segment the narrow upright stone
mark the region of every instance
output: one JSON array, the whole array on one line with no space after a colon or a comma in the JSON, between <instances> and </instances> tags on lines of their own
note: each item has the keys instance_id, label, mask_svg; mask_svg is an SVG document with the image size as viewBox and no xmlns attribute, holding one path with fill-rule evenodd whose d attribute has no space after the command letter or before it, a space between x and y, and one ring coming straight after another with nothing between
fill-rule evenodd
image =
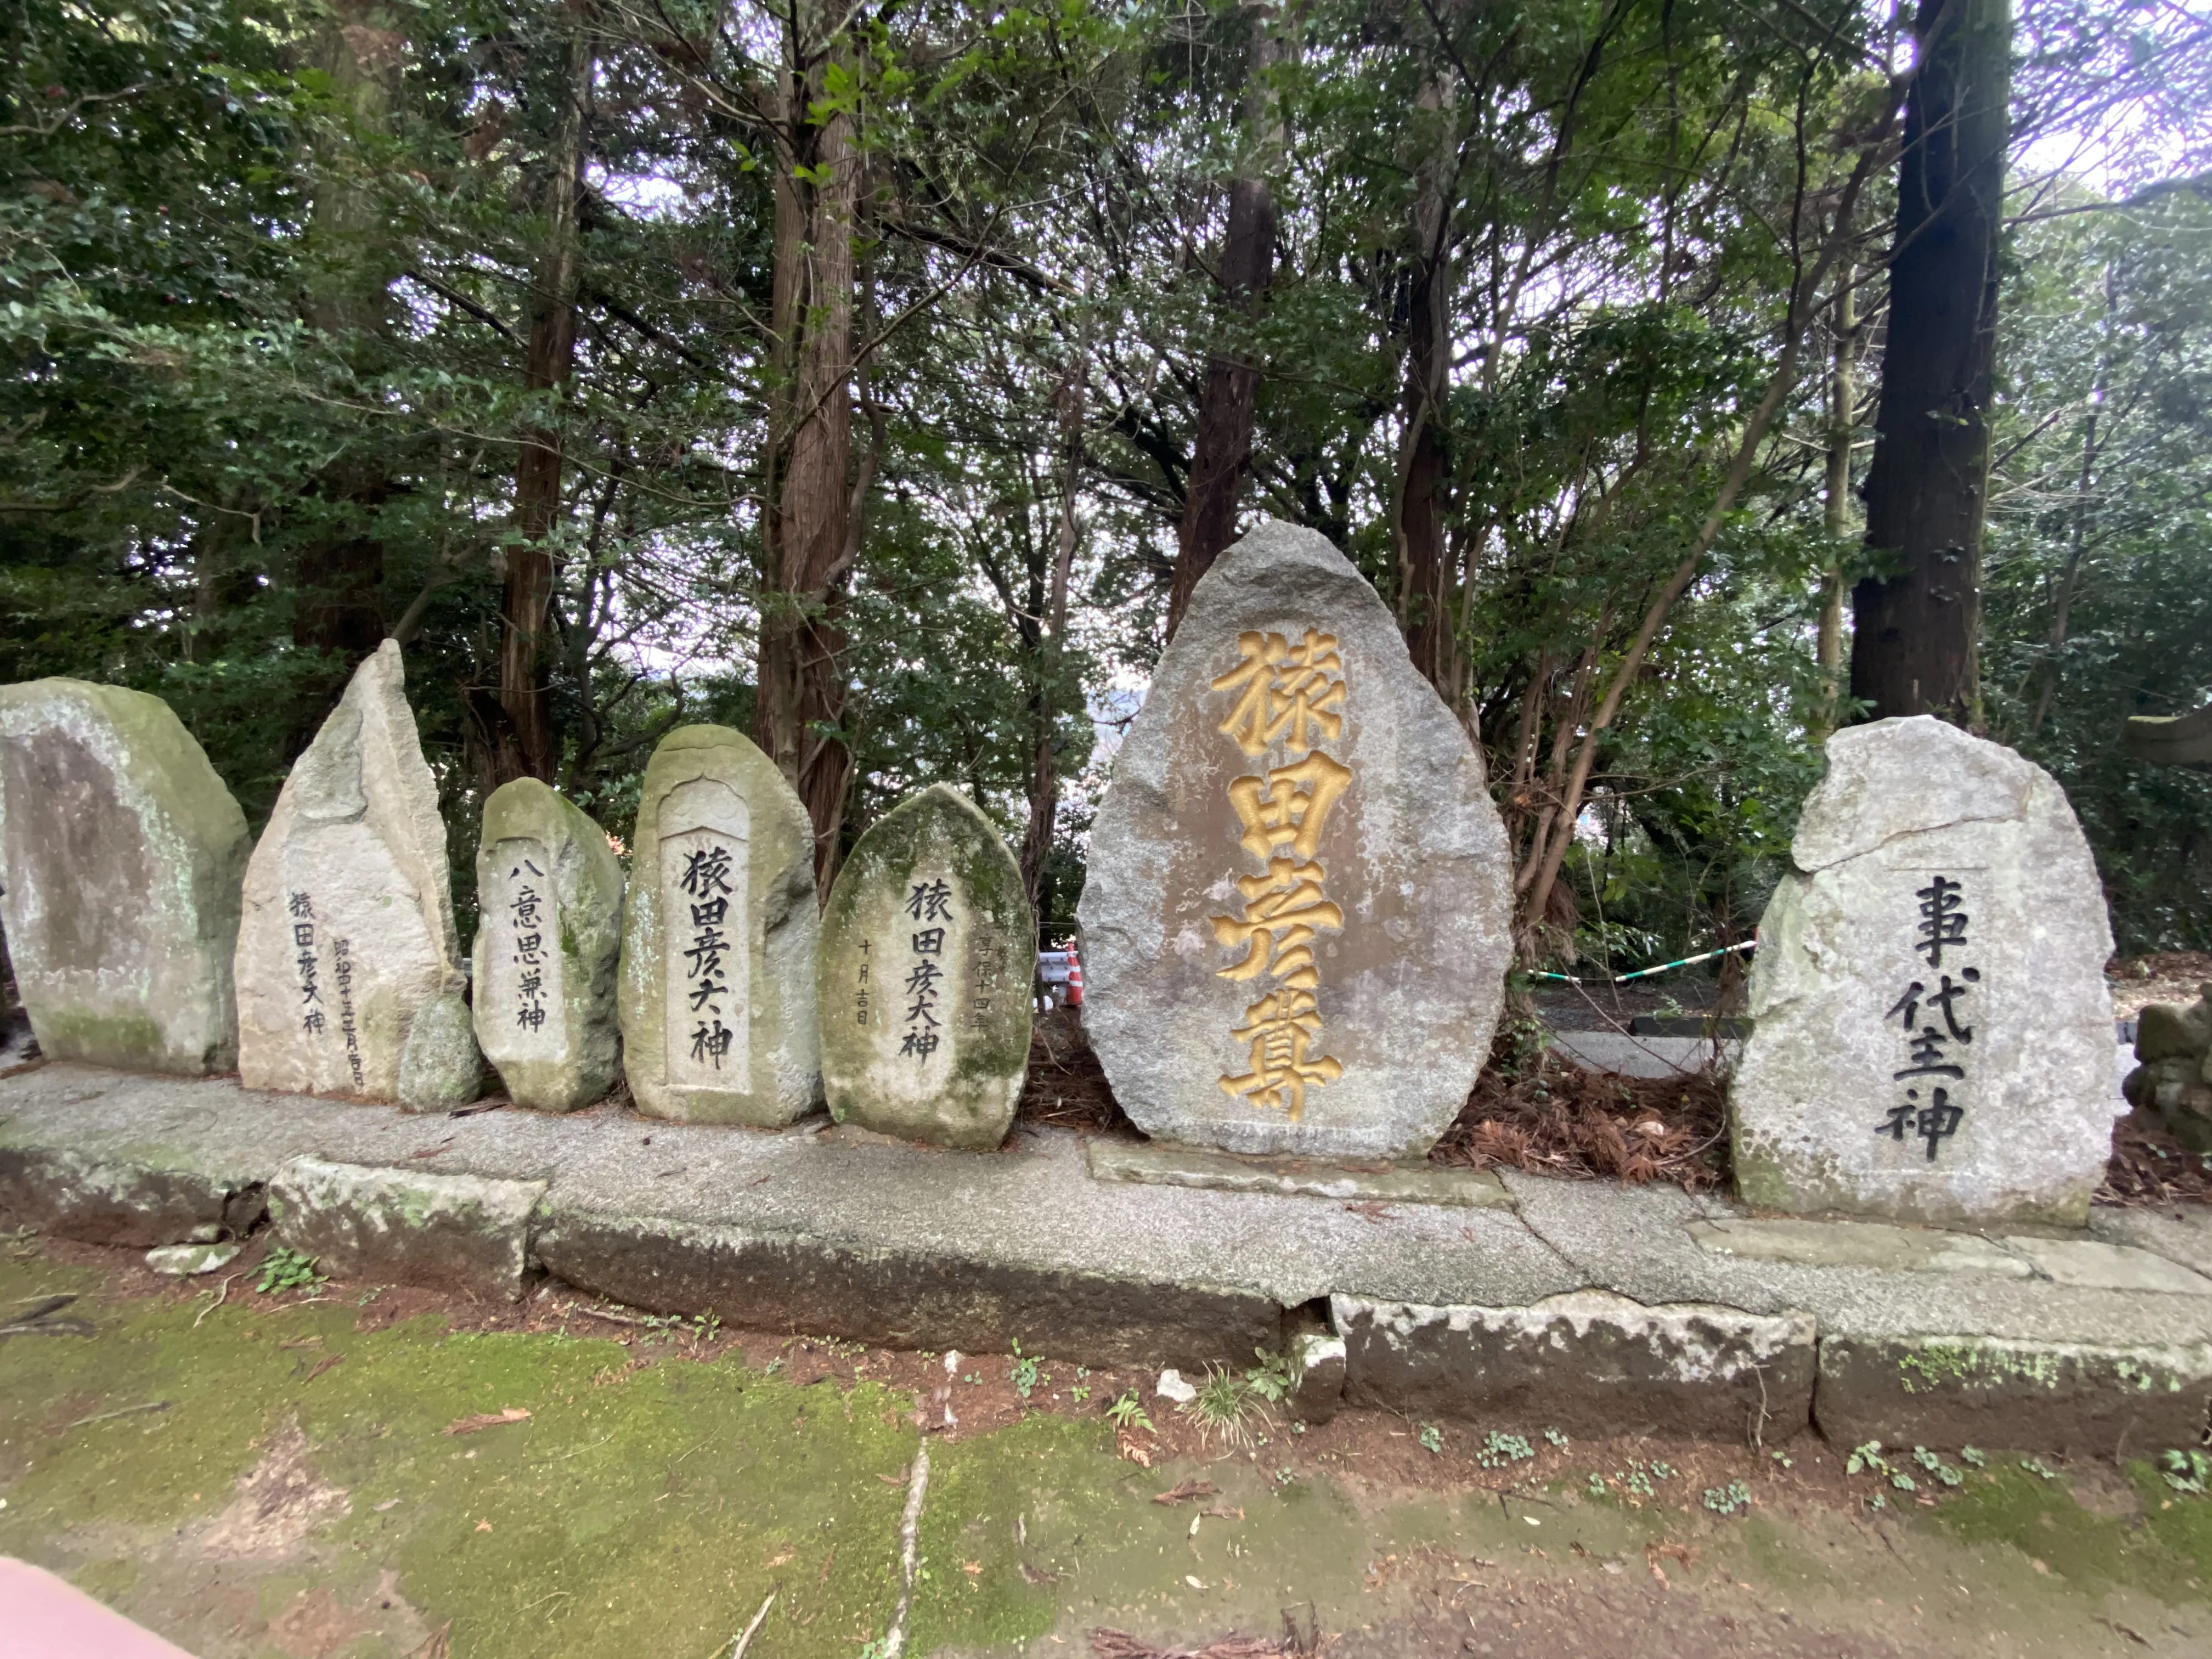
<instances>
[{"instance_id":1,"label":"narrow upright stone","mask_svg":"<svg viewBox=\"0 0 2212 1659\"><path fill-rule=\"evenodd\" d=\"M231 977L243 876L251 846L243 814L195 741L162 699L133 690L62 678L0 687L0 915L21 994L43 1052L52 1057L111 1066L196 1075L230 1069L237 1052Z\"/></svg>"},{"instance_id":2,"label":"narrow upright stone","mask_svg":"<svg viewBox=\"0 0 2212 1659\"><path fill-rule=\"evenodd\" d=\"M522 778L502 786L487 799L477 867L480 919L474 947L473 1013L477 1040L518 1105L566 1112L592 1104L609 1092L619 1073L620 1041L616 1002L623 891L623 875L604 831L577 807L540 781Z\"/></svg>"},{"instance_id":3,"label":"narrow upright stone","mask_svg":"<svg viewBox=\"0 0 2212 1659\"><path fill-rule=\"evenodd\" d=\"M401 1055L416 1016L431 999L462 988L443 822L404 688L400 647L389 639L357 669L337 708L291 769L248 867L236 959L241 1080L248 1088L398 1099Z\"/></svg>"},{"instance_id":4,"label":"narrow upright stone","mask_svg":"<svg viewBox=\"0 0 2212 1659\"><path fill-rule=\"evenodd\" d=\"M832 1116L879 1133L952 1146L986 1149L997 1146L1011 1124L1025 1075L1031 1020L1029 990L1034 975L1035 924L1018 865L990 821L959 791L939 783L908 798L862 835L839 875L823 916L817 988L824 1087Z\"/></svg>"},{"instance_id":5,"label":"narrow upright stone","mask_svg":"<svg viewBox=\"0 0 2212 1659\"><path fill-rule=\"evenodd\" d=\"M1318 533L1270 521L1226 551L1200 581L1119 755L1095 824L1081 911L1085 1024L1121 1106L1152 1135L1246 1152L1291 1152L1339 1158L1421 1156L1460 1111L1490 1047L1510 947L1508 848L1469 738L1411 662L1397 625L1370 584Z\"/></svg>"},{"instance_id":6,"label":"narrow upright stone","mask_svg":"<svg viewBox=\"0 0 2212 1659\"><path fill-rule=\"evenodd\" d=\"M625 1071L638 1110L671 1119L783 1127L811 1110L821 1099L814 976L819 925L811 822L796 793L761 750L733 729L702 725L678 728L664 739L646 768L635 833L632 875L623 923L618 989Z\"/></svg>"},{"instance_id":7,"label":"narrow upright stone","mask_svg":"<svg viewBox=\"0 0 2212 1659\"><path fill-rule=\"evenodd\" d=\"M2101 969L2112 948L2106 909L2091 853L2058 784L2018 754L1926 715L1844 729L1827 742L1828 775L1807 799L1785 875L1763 916L1749 989L1753 1030L1729 1087L1735 1182L1747 1204L1790 1212L1841 1212L1948 1224L2024 1221L2081 1225L2110 1155L2112 1121L2126 1109L2115 1094L2112 1010Z\"/></svg>"}]
</instances>

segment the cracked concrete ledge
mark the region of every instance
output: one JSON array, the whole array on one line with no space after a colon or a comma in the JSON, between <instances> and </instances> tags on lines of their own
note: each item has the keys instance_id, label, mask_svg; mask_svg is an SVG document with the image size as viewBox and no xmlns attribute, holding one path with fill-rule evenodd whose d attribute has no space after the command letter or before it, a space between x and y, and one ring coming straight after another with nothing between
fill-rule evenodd
<instances>
[{"instance_id":1,"label":"cracked concrete ledge","mask_svg":"<svg viewBox=\"0 0 2212 1659\"><path fill-rule=\"evenodd\" d=\"M341 1279L422 1285L487 1299L519 1300L531 1269L531 1237L534 1215L548 1190L548 1182L337 1163L313 1158L295 1158L277 1169L268 1187L269 1209L278 1241L315 1259L323 1271Z\"/></svg>"},{"instance_id":2,"label":"cracked concrete ledge","mask_svg":"<svg viewBox=\"0 0 2212 1659\"><path fill-rule=\"evenodd\" d=\"M1089 1142L1086 1163L1091 1174L1100 1179L1244 1192L1270 1193L1375 1203L1425 1203L1469 1208L1514 1208L1514 1199L1499 1177L1486 1170L1431 1164L1338 1164L1316 1159L1258 1157L1158 1143L1100 1139Z\"/></svg>"},{"instance_id":3,"label":"cracked concrete ledge","mask_svg":"<svg viewBox=\"0 0 2212 1659\"><path fill-rule=\"evenodd\" d=\"M521 1283L514 1243L528 1231L529 1264L643 1308L897 1346L1025 1348L1083 1363L1249 1365L1253 1347L1282 1340L1287 1315L1321 1300L1389 1307L1441 1342L1456 1310L1490 1310L1498 1367L1542 1362L1547 1396L1596 1361L1549 1343L1559 1328L1613 1369L1607 1408L1739 1436L1762 1377L1775 1440L1815 1413L1802 1391L1816 1339L1792 1336L1765 1366L1696 1381L1680 1404L1650 1404L1692 1335L1725 1331L1754 1348L1781 1330L1863 1345L1981 1338L2021 1353L2194 1354L2212 1346L2212 1296L2179 1292L2212 1256L2206 1229L2153 1217L2099 1220L2094 1240L2029 1240L2057 1249L2034 1277L2020 1277L2014 1239L1986 1272L1963 1261L1936 1272L1876 1260L1780 1260L1717 1253L1692 1235L1748 1223L1728 1201L1679 1191L1504 1175L1516 1211L1094 1179L1080 1138L1061 1132L1024 1133L992 1155L825 1136L818 1121L775 1133L646 1120L608 1108L563 1116L506 1109L461 1118L404 1115L386 1105L245 1091L232 1079L157 1079L58 1063L0 1081L0 1208L8 1220L96 1242L145 1246L176 1242L208 1221L250 1222L282 1168L297 1158L362 1170L319 1177L334 1199L320 1218L288 1207L279 1230L354 1271L506 1296ZM1502 1369L1460 1396L1453 1364L1394 1365L1373 1354L1346 1367L1363 1398L1464 1415L1500 1410ZM2049 1421L2104 1426L2130 1384L2114 1364L2083 1364ZM367 1216L401 1214L441 1203L467 1244L382 1243ZM1589 1291L1626 1299L1604 1328L1547 1300ZM1948 1397L1901 1390L1905 1420L1951 1421ZM2195 1385L2188 1360L2156 1420L2179 1423ZM2113 1259L2130 1265L2120 1288L2106 1288ZM306 1196L301 1165L282 1184ZM337 1212L362 1212L344 1234Z\"/></svg>"}]
</instances>

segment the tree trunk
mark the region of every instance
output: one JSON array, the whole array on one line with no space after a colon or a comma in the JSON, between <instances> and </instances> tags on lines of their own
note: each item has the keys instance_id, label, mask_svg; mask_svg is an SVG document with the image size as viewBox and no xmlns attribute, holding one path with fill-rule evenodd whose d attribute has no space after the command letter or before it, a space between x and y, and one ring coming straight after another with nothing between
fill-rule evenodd
<instances>
[{"instance_id":1,"label":"tree trunk","mask_svg":"<svg viewBox=\"0 0 2212 1659\"><path fill-rule=\"evenodd\" d=\"M1851 689L1877 718L1933 713L1963 724L1978 725L1978 558L1985 503L2009 76L2009 0L1926 0L1914 20L1919 63L1908 96L1876 444L1866 489L1869 547L1897 556L1897 574L1863 580L1855 591Z\"/></svg>"},{"instance_id":2,"label":"tree trunk","mask_svg":"<svg viewBox=\"0 0 2212 1659\"><path fill-rule=\"evenodd\" d=\"M1211 356L1201 394L1166 623L1166 635L1171 639L1198 581L1234 538L1243 483L1249 465L1260 373L1258 365L1245 355L1224 352ZM1267 88L1267 73L1282 55L1282 41L1271 9L1252 6L1245 107L1249 159L1230 183L1228 216L1220 264L1221 283L1235 307L1249 318L1270 280L1274 259L1276 211L1265 169L1283 141L1279 105Z\"/></svg>"},{"instance_id":3,"label":"tree trunk","mask_svg":"<svg viewBox=\"0 0 2212 1659\"><path fill-rule=\"evenodd\" d=\"M1048 919L1040 908L1044 869L1051 851L1059 794L1056 722L1073 556L1078 535L1076 501L1083 445L1084 387L1088 365L1080 356L1060 394L1064 455L1060 520L1048 588L1043 608L1044 633L1039 641L1031 711L1032 726L1029 783L1029 821L1020 856L1024 889L1041 928Z\"/></svg>"},{"instance_id":4,"label":"tree trunk","mask_svg":"<svg viewBox=\"0 0 2212 1659\"><path fill-rule=\"evenodd\" d=\"M516 467L514 525L520 540L506 550L497 699L501 714L494 758L495 778L500 783L526 776L550 782L556 775L560 746L551 715L546 660L556 569L550 539L560 520L563 469L562 438L556 429L538 428L526 432ZM547 237L534 274L524 367L526 389L534 393L564 389L571 377L577 325L576 303L580 267L580 222L587 112L595 57L586 19L580 9L574 13L565 105L561 112L544 190Z\"/></svg>"},{"instance_id":5,"label":"tree trunk","mask_svg":"<svg viewBox=\"0 0 2212 1659\"><path fill-rule=\"evenodd\" d=\"M2117 302L2117 267L2107 264L2105 284L2104 344L2100 353L2088 412L2086 419L2067 555L2055 595L2047 654L2039 671L2040 685L2028 728L2030 737L2039 735L2046 720L2062 677L2060 656L2068 637L2071 605L2087 539L2093 488L2100 451L2100 430L2110 374L2111 325Z\"/></svg>"},{"instance_id":6,"label":"tree trunk","mask_svg":"<svg viewBox=\"0 0 2212 1659\"><path fill-rule=\"evenodd\" d=\"M304 748L355 665L378 647L386 634L383 602L384 547L374 529L376 511L392 492L387 471L378 456L344 456L324 470L313 490L340 525L304 542L294 556L293 643L301 650L331 653L339 660L312 687L294 722L292 749ZM380 245L384 222L373 192L355 173L346 148L322 156L311 217L312 255L303 307L310 325L331 336L358 338L381 333L389 323L389 252ZM313 52L318 66L330 76L336 102L356 135L373 140L388 132L404 39L380 0L337 0Z\"/></svg>"},{"instance_id":7,"label":"tree trunk","mask_svg":"<svg viewBox=\"0 0 2212 1659\"><path fill-rule=\"evenodd\" d=\"M1829 390L1829 427L1825 480L1824 527L1833 548L1839 548L1848 527L1856 393L1856 369L1860 342L1855 302L1855 271L1845 270L1833 310L1834 347ZM1841 568L1832 552L1823 572L1816 648L1819 687L1812 718L1808 721L1807 738L1809 745L1821 747L1836 728L1843 672L1843 633L1844 588Z\"/></svg>"},{"instance_id":8,"label":"tree trunk","mask_svg":"<svg viewBox=\"0 0 2212 1659\"><path fill-rule=\"evenodd\" d=\"M1459 712L1454 698L1455 635L1450 606L1451 570L1447 556L1442 491L1447 464L1443 428L1449 388L1451 298L1451 172L1455 146L1448 132L1419 170L1412 216L1410 302L1403 404L1406 428L1401 461L1395 532L1400 586L1398 617L1414 665ZM1449 86L1440 77L1424 88L1417 105L1423 112L1440 118L1451 106Z\"/></svg>"},{"instance_id":9,"label":"tree trunk","mask_svg":"<svg viewBox=\"0 0 2212 1659\"><path fill-rule=\"evenodd\" d=\"M849 116L840 111L817 125L812 113L833 44L810 33L822 17L817 8L794 7L785 44L784 118L778 137L773 258L773 383L763 531L763 560L756 724L757 740L798 790L815 829L817 879L825 894L836 866L854 761L844 733L846 637L838 621L842 586L853 559L850 426L855 280L854 234L860 171Z\"/></svg>"}]
</instances>

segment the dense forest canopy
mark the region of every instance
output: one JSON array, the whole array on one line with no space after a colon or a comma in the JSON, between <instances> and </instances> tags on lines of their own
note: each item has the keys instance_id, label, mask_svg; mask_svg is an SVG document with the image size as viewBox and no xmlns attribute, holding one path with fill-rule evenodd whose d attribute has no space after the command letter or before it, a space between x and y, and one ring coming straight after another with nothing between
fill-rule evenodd
<instances>
[{"instance_id":1,"label":"dense forest canopy","mask_svg":"<svg viewBox=\"0 0 2212 1659\"><path fill-rule=\"evenodd\" d=\"M801 790L825 881L857 832L912 787L947 780L972 793L1018 844L1048 929L1066 928L1110 749L1197 574L1257 514L1310 525L1345 548L1396 611L1415 660L1482 747L1513 843L1523 959L1636 964L1747 936L1835 726L1886 712L1877 640L1915 634L1955 672L1936 707L2052 769L2090 831L2124 950L2212 946L2212 776L2130 760L2118 741L2129 714L2181 713L2212 697L2212 9L2201 0L1770 0L919 1L845 7L818 0L4 0L0 121L0 681L68 673L168 698L257 822L362 654L398 637L466 885L477 803L507 778L546 777L623 837L647 755L678 723L718 720L750 732ZM1897 421L1929 420L1956 528L1910 489ZM1954 408L1911 409L1940 353L1888 345L1975 339Z\"/></svg>"}]
</instances>

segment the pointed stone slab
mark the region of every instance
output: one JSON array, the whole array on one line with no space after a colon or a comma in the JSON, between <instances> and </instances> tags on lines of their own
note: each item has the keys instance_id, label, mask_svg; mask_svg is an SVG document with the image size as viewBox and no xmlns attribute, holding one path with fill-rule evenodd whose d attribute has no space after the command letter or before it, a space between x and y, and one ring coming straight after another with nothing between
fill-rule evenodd
<instances>
[{"instance_id":1,"label":"pointed stone slab","mask_svg":"<svg viewBox=\"0 0 2212 1659\"><path fill-rule=\"evenodd\" d=\"M783 1127L807 1113L821 1100L815 986L819 921L810 819L793 789L757 745L731 728L700 724L671 732L647 763L635 831L632 872L623 921L618 995L625 1071L636 1109L647 1115L684 1121Z\"/></svg>"},{"instance_id":2,"label":"pointed stone slab","mask_svg":"<svg viewBox=\"0 0 2212 1659\"><path fill-rule=\"evenodd\" d=\"M1397 626L1373 589L1322 536L1273 521L1228 550L1200 581L1119 755L1091 836L1090 867L1081 904L1086 1027L1121 1103L1137 1125L1156 1137L1239 1151L1344 1159L1422 1156L1462 1108L1491 1043L1509 957L1510 878L1505 839L1468 737L1411 663Z\"/></svg>"},{"instance_id":3,"label":"pointed stone slab","mask_svg":"<svg viewBox=\"0 0 2212 1659\"><path fill-rule=\"evenodd\" d=\"M2127 1109L2112 1093L2112 1011L2102 969L2112 946L2100 884L2087 842L2057 783L2018 754L1926 715L1849 728L1828 740L1828 775L1807 799L1786 874L1764 915L1749 989L1753 1029L1730 1084L1730 1123L1738 1192L1753 1206L1791 1213L1840 1212L1939 1224L2020 1222L2081 1225L2110 1155L2112 1120Z\"/></svg>"},{"instance_id":4,"label":"pointed stone slab","mask_svg":"<svg viewBox=\"0 0 2212 1659\"><path fill-rule=\"evenodd\" d=\"M998 1146L1010 1127L1024 1079L1030 1033L1036 927L1018 865L991 822L959 791L939 783L908 798L862 835L838 877L824 914L817 984L823 1079L829 1107L836 1121L912 1140L981 1150Z\"/></svg>"},{"instance_id":5,"label":"pointed stone slab","mask_svg":"<svg viewBox=\"0 0 2212 1659\"><path fill-rule=\"evenodd\" d=\"M564 1112L590 1105L606 1096L620 1073L620 1042L616 997L624 887L623 872L603 830L584 812L540 781L523 778L501 786L486 801L477 868L480 919L474 947L473 1013L477 1040L518 1105Z\"/></svg>"},{"instance_id":6,"label":"pointed stone slab","mask_svg":"<svg viewBox=\"0 0 2212 1659\"><path fill-rule=\"evenodd\" d=\"M250 1088L397 1100L403 1052L416 1017L433 998L462 988L443 822L404 687L400 647L389 639L358 667L338 706L292 769L249 865L236 960L241 1081Z\"/></svg>"},{"instance_id":7,"label":"pointed stone slab","mask_svg":"<svg viewBox=\"0 0 2212 1659\"><path fill-rule=\"evenodd\" d=\"M236 1029L231 977L243 877L251 844L244 816L195 740L162 699L133 690L62 678L0 687L0 915L20 991L41 1048L50 1057L124 1068L194 1075L227 1071L235 1063Z\"/></svg>"}]
</instances>

